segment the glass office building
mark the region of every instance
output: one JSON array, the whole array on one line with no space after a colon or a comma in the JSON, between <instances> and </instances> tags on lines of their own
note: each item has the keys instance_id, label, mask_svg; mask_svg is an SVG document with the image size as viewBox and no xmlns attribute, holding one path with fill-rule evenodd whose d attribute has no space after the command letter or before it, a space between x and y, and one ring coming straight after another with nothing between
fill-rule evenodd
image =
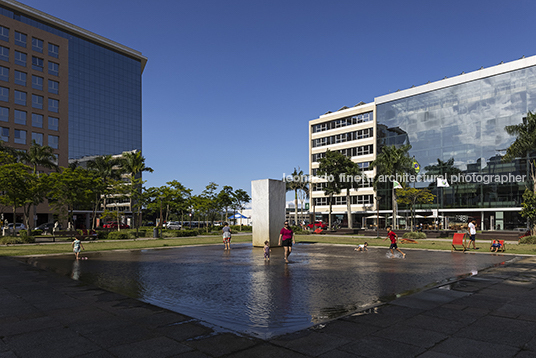
<instances>
[{"instance_id":1,"label":"glass office building","mask_svg":"<svg viewBox=\"0 0 536 358\"><path fill-rule=\"evenodd\" d=\"M52 147L60 166L67 167L70 161L78 160L83 161L102 155L119 155L124 152L142 150L142 75L147 59L137 51L13 0L0 0L0 140L6 145L22 151L27 150L34 142ZM37 207L37 224L51 222L52 216L46 203ZM79 218L88 216L79 213Z\"/></svg>"},{"instance_id":2,"label":"glass office building","mask_svg":"<svg viewBox=\"0 0 536 358\"><path fill-rule=\"evenodd\" d=\"M375 156L387 145L412 145L409 153L419 165L419 175L409 184L418 188L428 188L436 197L433 203L419 206L417 211L424 215L439 217L444 228L455 222L463 222L472 217L485 230L498 230L526 227L526 221L519 214L528 176L527 158L521 158L508 162L503 162L502 157L515 138L506 133L505 127L520 123L527 113L536 111L536 57L530 57L480 70L375 98L374 104L375 120ZM356 207L354 214L357 221L374 212ZM380 200L380 210L387 214L392 208L391 200ZM390 199L390 188L383 186L376 195ZM438 186L436 178L440 176L448 181L448 186ZM319 119L310 122L318 127ZM399 207L402 212L407 208ZM338 148L326 146L332 150ZM314 152L317 157L322 154ZM343 110L339 116L344 116Z\"/></svg>"},{"instance_id":3,"label":"glass office building","mask_svg":"<svg viewBox=\"0 0 536 358\"><path fill-rule=\"evenodd\" d=\"M61 70L68 68L68 73L65 77L68 83L68 116L64 112L58 121L67 120L68 124L68 159L78 159L88 156L112 154L119 154L125 151L142 150L141 77L147 59L139 52L15 1L0 1L0 21L9 22L9 26L4 26L8 32L27 35L28 47L22 54L37 61L46 56L35 56L31 51L35 50L34 44L42 46L45 53L67 51L66 60L53 62L44 58L44 66L53 71L55 66ZM55 37L66 39L68 45L64 48L56 45ZM66 140L67 135L63 134L58 141ZM12 23L21 23L13 28ZM43 31L51 35L43 36ZM13 47L12 52L19 51ZM36 90L32 88L29 92Z\"/></svg>"}]
</instances>

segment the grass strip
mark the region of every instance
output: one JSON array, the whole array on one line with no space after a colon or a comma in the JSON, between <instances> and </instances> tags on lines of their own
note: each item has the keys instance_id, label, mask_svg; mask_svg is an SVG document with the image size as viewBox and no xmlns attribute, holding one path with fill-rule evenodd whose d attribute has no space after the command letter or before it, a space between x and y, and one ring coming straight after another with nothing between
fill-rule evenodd
<instances>
[{"instance_id":1,"label":"grass strip","mask_svg":"<svg viewBox=\"0 0 536 358\"><path fill-rule=\"evenodd\" d=\"M196 245L219 244L223 247L222 240L219 236L200 236L196 237L189 237L158 239L148 239L89 242L83 242L84 252L118 250L130 250ZM0 256L25 256L49 254L72 253L70 241L63 243L47 244L41 243L35 244L0 246ZM296 243L318 243L331 244L354 245L360 244L366 241L371 246L388 248L390 243L388 240L366 237L335 235L296 235ZM451 241L429 239L420 241L416 244L399 244L400 249L444 250L451 251ZM536 244L510 244L506 242L506 254L519 255L536 255ZM252 234L233 236L232 243L252 242ZM489 253L490 242L477 240L478 252Z\"/></svg>"}]
</instances>

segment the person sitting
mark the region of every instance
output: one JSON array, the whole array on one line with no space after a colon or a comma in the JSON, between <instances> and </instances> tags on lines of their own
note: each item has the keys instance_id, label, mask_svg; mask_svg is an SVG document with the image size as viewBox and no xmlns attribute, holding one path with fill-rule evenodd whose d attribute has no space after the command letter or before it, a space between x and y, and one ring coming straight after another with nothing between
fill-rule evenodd
<instances>
[{"instance_id":1,"label":"person sitting","mask_svg":"<svg viewBox=\"0 0 536 358\"><path fill-rule=\"evenodd\" d=\"M499 240L493 240L493 242L490 248L490 251L493 252L498 252L502 245Z\"/></svg>"}]
</instances>

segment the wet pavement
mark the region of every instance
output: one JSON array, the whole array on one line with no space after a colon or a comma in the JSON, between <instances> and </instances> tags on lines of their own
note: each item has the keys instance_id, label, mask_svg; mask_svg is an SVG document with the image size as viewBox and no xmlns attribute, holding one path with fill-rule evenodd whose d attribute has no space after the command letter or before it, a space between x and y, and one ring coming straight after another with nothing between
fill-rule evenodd
<instances>
[{"instance_id":1,"label":"wet pavement","mask_svg":"<svg viewBox=\"0 0 536 358\"><path fill-rule=\"evenodd\" d=\"M486 253L468 254L458 253L449 254L450 259L494 257L505 263L480 271L476 275L449 282L329 321L316 324L310 328L265 339L221 329L196 318L153 305L48 271L44 271L10 258L0 258L0 357L73 357L77 356L108 357L387 357L536 357L536 351L536 269L536 258L532 257L508 261L512 256L494 256ZM405 260L376 257L387 269L386 273L419 270L417 255L426 254L431 258L436 257L427 251L408 250L408 256ZM333 271L342 272L341 263L346 261L344 253L333 259ZM287 269L300 271L299 244L293 261ZM371 251L369 256L352 256L364 263L376 254ZM273 257L269 267L285 266ZM399 280L399 275L394 275L391 281L382 280L391 284ZM92 258L79 264L90 263ZM309 267L316 265L309 260ZM291 277L302 275L291 273ZM80 275L85 275L82 267Z\"/></svg>"}]
</instances>

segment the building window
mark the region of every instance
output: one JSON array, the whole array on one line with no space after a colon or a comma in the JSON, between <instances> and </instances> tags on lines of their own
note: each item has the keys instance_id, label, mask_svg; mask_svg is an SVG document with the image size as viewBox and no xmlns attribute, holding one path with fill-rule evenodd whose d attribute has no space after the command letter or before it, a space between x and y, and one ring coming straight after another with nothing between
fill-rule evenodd
<instances>
[{"instance_id":1,"label":"building window","mask_svg":"<svg viewBox=\"0 0 536 358\"><path fill-rule=\"evenodd\" d=\"M15 129L14 134L14 143L21 144L26 144L26 131L22 130Z\"/></svg>"},{"instance_id":2,"label":"building window","mask_svg":"<svg viewBox=\"0 0 536 358\"><path fill-rule=\"evenodd\" d=\"M59 118L53 117L48 117L48 129L51 130L58 131L59 129Z\"/></svg>"},{"instance_id":3,"label":"building window","mask_svg":"<svg viewBox=\"0 0 536 358\"><path fill-rule=\"evenodd\" d=\"M37 71L43 72L44 70L44 60L38 57L32 56L32 68Z\"/></svg>"},{"instance_id":4,"label":"building window","mask_svg":"<svg viewBox=\"0 0 536 358\"><path fill-rule=\"evenodd\" d=\"M43 105L44 97L42 96L32 94L32 107L35 108L39 109L43 109Z\"/></svg>"},{"instance_id":5,"label":"building window","mask_svg":"<svg viewBox=\"0 0 536 358\"><path fill-rule=\"evenodd\" d=\"M9 128L4 127L0 127L0 140L6 142L10 141L9 140Z\"/></svg>"},{"instance_id":6,"label":"building window","mask_svg":"<svg viewBox=\"0 0 536 358\"><path fill-rule=\"evenodd\" d=\"M49 43L48 46L48 52L49 56L56 58L60 57L59 56L59 46Z\"/></svg>"},{"instance_id":7,"label":"building window","mask_svg":"<svg viewBox=\"0 0 536 358\"><path fill-rule=\"evenodd\" d=\"M36 38L32 38L32 47L33 51L40 52L38 53L43 53L43 44L44 44L43 40L38 39Z\"/></svg>"},{"instance_id":8,"label":"building window","mask_svg":"<svg viewBox=\"0 0 536 358\"><path fill-rule=\"evenodd\" d=\"M9 62L9 48L1 46L0 47L0 60L2 60L8 62Z\"/></svg>"},{"instance_id":9,"label":"building window","mask_svg":"<svg viewBox=\"0 0 536 358\"><path fill-rule=\"evenodd\" d=\"M15 64L19 65L23 67L26 67L27 61L27 55L28 54L17 51L15 51Z\"/></svg>"},{"instance_id":10,"label":"building window","mask_svg":"<svg viewBox=\"0 0 536 358\"><path fill-rule=\"evenodd\" d=\"M0 101L10 102L9 101L9 88L1 87L0 88Z\"/></svg>"},{"instance_id":11,"label":"building window","mask_svg":"<svg viewBox=\"0 0 536 358\"><path fill-rule=\"evenodd\" d=\"M5 41L8 42L9 42L9 28L3 27L5 26L0 26L0 39Z\"/></svg>"},{"instance_id":12,"label":"building window","mask_svg":"<svg viewBox=\"0 0 536 358\"><path fill-rule=\"evenodd\" d=\"M27 35L19 32L17 31L15 31L15 44L22 47L26 47L27 37Z\"/></svg>"},{"instance_id":13,"label":"building window","mask_svg":"<svg viewBox=\"0 0 536 358\"><path fill-rule=\"evenodd\" d=\"M48 146L52 147L54 149L58 149L59 145L59 136L49 135L48 136Z\"/></svg>"},{"instance_id":14,"label":"building window","mask_svg":"<svg viewBox=\"0 0 536 358\"><path fill-rule=\"evenodd\" d=\"M27 93L25 92L15 90L14 92L15 96L15 104L26 106L26 103Z\"/></svg>"},{"instance_id":15,"label":"building window","mask_svg":"<svg viewBox=\"0 0 536 358\"><path fill-rule=\"evenodd\" d=\"M58 94L59 92L59 82L57 81L52 80L48 80L48 91L49 93Z\"/></svg>"},{"instance_id":16,"label":"building window","mask_svg":"<svg viewBox=\"0 0 536 358\"><path fill-rule=\"evenodd\" d=\"M58 113L59 111L59 100L49 98L48 101L48 109L49 111Z\"/></svg>"},{"instance_id":17,"label":"building window","mask_svg":"<svg viewBox=\"0 0 536 358\"><path fill-rule=\"evenodd\" d=\"M23 72L15 70L15 78L14 80L15 84L21 85L22 86L26 86L27 74Z\"/></svg>"},{"instance_id":18,"label":"building window","mask_svg":"<svg viewBox=\"0 0 536 358\"><path fill-rule=\"evenodd\" d=\"M32 113L32 126L35 127L39 128L43 128L43 115Z\"/></svg>"},{"instance_id":19,"label":"building window","mask_svg":"<svg viewBox=\"0 0 536 358\"><path fill-rule=\"evenodd\" d=\"M59 64L52 62L49 61L48 64L48 74L56 76L59 76Z\"/></svg>"},{"instance_id":20,"label":"building window","mask_svg":"<svg viewBox=\"0 0 536 358\"><path fill-rule=\"evenodd\" d=\"M32 142L35 141L35 143L41 146L43 145L43 137L44 137L42 133L38 133L32 132Z\"/></svg>"},{"instance_id":21,"label":"building window","mask_svg":"<svg viewBox=\"0 0 536 358\"><path fill-rule=\"evenodd\" d=\"M26 125L26 118L27 112L19 110L15 110L14 115L14 122L17 124Z\"/></svg>"},{"instance_id":22,"label":"building window","mask_svg":"<svg viewBox=\"0 0 536 358\"><path fill-rule=\"evenodd\" d=\"M38 90L43 90L43 81L44 81L43 77L32 75L32 88Z\"/></svg>"},{"instance_id":23,"label":"building window","mask_svg":"<svg viewBox=\"0 0 536 358\"><path fill-rule=\"evenodd\" d=\"M7 122L9 121L9 108L4 107L0 107L0 121Z\"/></svg>"},{"instance_id":24,"label":"building window","mask_svg":"<svg viewBox=\"0 0 536 358\"><path fill-rule=\"evenodd\" d=\"M3 81L9 82L9 68L1 66L0 67L0 80Z\"/></svg>"}]
</instances>

